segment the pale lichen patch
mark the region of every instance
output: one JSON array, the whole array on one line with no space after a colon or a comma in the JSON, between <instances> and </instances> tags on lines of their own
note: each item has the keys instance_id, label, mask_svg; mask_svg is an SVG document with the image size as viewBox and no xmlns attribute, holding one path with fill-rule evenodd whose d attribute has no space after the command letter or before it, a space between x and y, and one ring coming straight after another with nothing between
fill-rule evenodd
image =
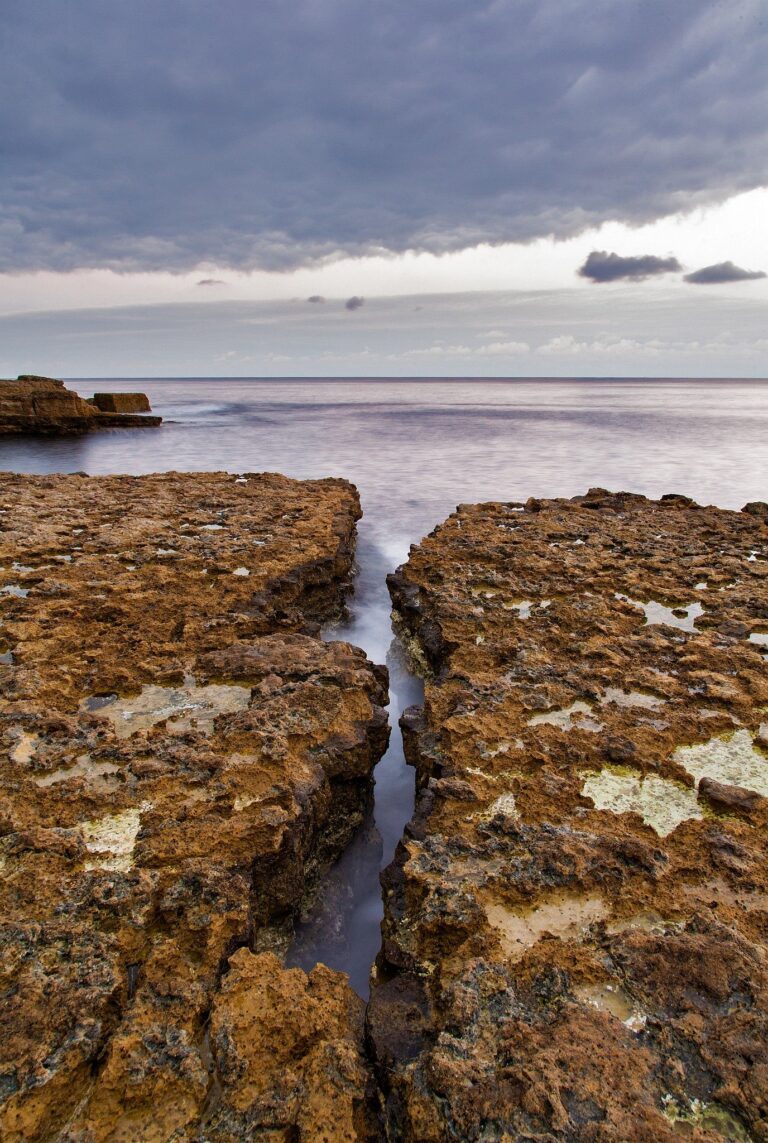
<instances>
[{"instance_id":1,"label":"pale lichen patch","mask_svg":"<svg viewBox=\"0 0 768 1143\"><path fill-rule=\"evenodd\" d=\"M753 1143L753 1138L740 1121L725 1107L714 1102L705 1102L698 1099L678 1100L670 1094L662 1097L663 1113L679 1134L691 1135L696 1128L714 1132L732 1143Z\"/></svg>"},{"instance_id":2,"label":"pale lichen patch","mask_svg":"<svg viewBox=\"0 0 768 1143\"><path fill-rule=\"evenodd\" d=\"M635 772L619 767L606 767L599 772L585 774L581 794L592 801L596 809L609 811L616 814L635 813L660 836L667 836L684 821L700 819L704 816L695 792L676 782L653 775L643 778Z\"/></svg>"},{"instance_id":3,"label":"pale lichen patch","mask_svg":"<svg viewBox=\"0 0 768 1143\"><path fill-rule=\"evenodd\" d=\"M145 730L164 720L169 720L172 729L180 731L196 729L208 734L212 732L215 718L224 713L231 713L248 708L250 701L250 687L233 685L217 685L197 686L191 684L178 688L145 685L139 695L107 702L100 706L97 713L92 706L93 700L87 700L81 705L112 722L116 735L121 738L128 737L138 730Z\"/></svg>"},{"instance_id":4,"label":"pale lichen patch","mask_svg":"<svg viewBox=\"0 0 768 1143\"><path fill-rule=\"evenodd\" d=\"M33 779L38 787L47 787L78 778L83 778L88 782L100 780L119 771L119 767L113 763L92 761L90 755L85 754L78 757L73 765L60 768L50 773Z\"/></svg>"},{"instance_id":5,"label":"pale lichen patch","mask_svg":"<svg viewBox=\"0 0 768 1143\"><path fill-rule=\"evenodd\" d=\"M519 819L519 812L517 808L515 796L511 793L507 793L498 797L488 806L478 814L473 816L482 821L491 821L499 815Z\"/></svg>"},{"instance_id":6,"label":"pale lichen patch","mask_svg":"<svg viewBox=\"0 0 768 1143\"><path fill-rule=\"evenodd\" d=\"M20 731L16 744L10 752L10 760L16 764L25 765L30 762L34 754L37 744L39 740L37 735L24 731Z\"/></svg>"},{"instance_id":7,"label":"pale lichen patch","mask_svg":"<svg viewBox=\"0 0 768 1143\"><path fill-rule=\"evenodd\" d=\"M603 724L592 717L592 709L588 704L580 700L576 701L566 708L543 712L533 715L528 721L528 725L551 725L563 730L568 731L576 729L593 732L598 732L603 729Z\"/></svg>"},{"instance_id":8,"label":"pale lichen patch","mask_svg":"<svg viewBox=\"0 0 768 1143\"><path fill-rule=\"evenodd\" d=\"M233 804L233 810L238 813L248 808L252 805L260 801L259 797L248 795L239 795L235 797Z\"/></svg>"},{"instance_id":9,"label":"pale lichen patch","mask_svg":"<svg viewBox=\"0 0 768 1143\"><path fill-rule=\"evenodd\" d=\"M489 922L499 935L504 952L513 960L518 960L546 933L564 939L579 939L589 926L608 917L609 909L603 898L597 895L576 896L563 893L556 893L534 906L517 910L498 904L486 905L486 914Z\"/></svg>"},{"instance_id":10,"label":"pale lichen patch","mask_svg":"<svg viewBox=\"0 0 768 1143\"><path fill-rule=\"evenodd\" d=\"M608 686L600 700L601 705L612 704L629 708L656 709L665 703L664 699L649 692L635 691L626 692L618 688Z\"/></svg>"},{"instance_id":11,"label":"pale lichen patch","mask_svg":"<svg viewBox=\"0 0 768 1143\"><path fill-rule=\"evenodd\" d=\"M751 734L745 729L740 729L729 735L713 738L702 744L677 747L673 756L697 782L706 777L728 785L734 785L768 797L768 757L754 745Z\"/></svg>"},{"instance_id":12,"label":"pale lichen patch","mask_svg":"<svg viewBox=\"0 0 768 1143\"><path fill-rule=\"evenodd\" d=\"M101 869L115 871L127 871L131 868L133 850L140 827L142 813L151 808L151 803L144 802L137 808L132 808L115 815L110 815L80 823L80 827L87 850L96 855L85 863L87 869Z\"/></svg>"},{"instance_id":13,"label":"pale lichen patch","mask_svg":"<svg viewBox=\"0 0 768 1143\"><path fill-rule=\"evenodd\" d=\"M607 983L587 984L574 988L574 993L579 1000L618 1019L629 1029L636 1032L645 1027L647 1016L636 1004L625 990L617 984Z\"/></svg>"}]
</instances>

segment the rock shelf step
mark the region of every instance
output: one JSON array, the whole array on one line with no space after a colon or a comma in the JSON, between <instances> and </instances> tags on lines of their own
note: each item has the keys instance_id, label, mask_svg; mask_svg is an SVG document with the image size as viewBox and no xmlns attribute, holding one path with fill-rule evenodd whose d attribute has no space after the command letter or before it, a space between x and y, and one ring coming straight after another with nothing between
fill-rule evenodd
<instances>
[{"instance_id":1,"label":"rock shelf step","mask_svg":"<svg viewBox=\"0 0 768 1143\"><path fill-rule=\"evenodd\" d=\"M15 380L0 380L0 436L27 435L57 436L82 434L105 428L143 428L160 426L162 417L146 414L152 411L147 396L141 393L100 393L89 399L83 399L76 393L67 389L62 380L32 375L21 375Z\"/></svg>"}]
</instances>

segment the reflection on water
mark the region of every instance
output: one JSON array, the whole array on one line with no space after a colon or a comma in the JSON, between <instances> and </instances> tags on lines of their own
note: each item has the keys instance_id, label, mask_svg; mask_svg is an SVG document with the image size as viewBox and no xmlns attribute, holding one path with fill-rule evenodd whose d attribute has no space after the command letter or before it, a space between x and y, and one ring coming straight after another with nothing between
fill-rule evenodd
<instances>
[{"instance_id":1,"label":"reflection on water","mask_svg":"<svg viewBox=\"0 0 768 1143\"><path fill-rule=\"evenodd\" d=\"M408 549L461 502L579 494L594 486L658 495L679 491L701 502L739 509L748 500L765 500L765 443L768 426L768 381L545 381L179 380L91 380L73 385L84 396L94 391L145 390L165 422L158 430L108 430L82 438L0 441L0 469L25 472L142 473L169 470L278 471L297 478L343 475L358 484L365 512L358 548L360 571L351 623L326 633L326 638L345 638L363 647L374 661L388 661L392 672L392 745L377 769L375 813L331 874L313 915L300 927L290 961L309 968L317 958L349 972L353 985L365 995L369 967L378 948L381 908L377 872L390 858L412 806L413 776L404 765L397 718L402 707L419 700L419 687L390 652L392 637L384 576L407 556Z\"/></svg>"},{"instance_id":2,"label":"reflection on water","mask_svg":"<svg viewBox=\"0 0 768 1143\"><path fill-rule=\"evenodd\" d=\"M358 546L358 571L351 621L325 631L326 639L344 639L364 648L372 661L386 662L390 673L390 697L389 716L392 729L389 748L375 770L375 809L325 880L309 915L299 924L286 963L310 970L318 961L348 973L353 987L363 998L368 996L370 970L379 948L383 906L378 874L390 861L414 806L414 773L405 763L398 720L403 708L423 700L423 683L410 674L391 628L389 599L384 579L395 555L400 563L408 551L384 553L368 540L366 522L362 521Z\"/></svg>"}]
</instances>

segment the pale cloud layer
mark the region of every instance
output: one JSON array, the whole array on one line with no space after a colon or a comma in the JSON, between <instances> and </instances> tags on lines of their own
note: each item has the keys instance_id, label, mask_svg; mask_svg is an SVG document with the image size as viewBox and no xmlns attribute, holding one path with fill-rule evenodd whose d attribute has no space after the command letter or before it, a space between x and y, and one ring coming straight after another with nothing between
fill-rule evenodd
<instances>
[{"instance_id":1,"label":"pale cloud layer","mask_svg":"<svg viewBox=\"0 0 768 1143\"><path fill-rule=\"evenodd\" d=\"M549 236L567 238L612 219L639 225L765 184L768 23L763 0L399 0L374 5L352 0L135 0L121 4L92 0L6 0L3 7L0 127L3 167L0 207L0 271L93 268L195 272L194 279L222 279L211 293L227 290L225 270L323 265L343 255L459 251L483 243L524 242ZM348 278L340 296L378 291ZM621 254L665 254L665 249L628 250L606 244ZM738 252L727 249L717 260L738 259Z\"/></svg>"},{"instance_id":2,"label":"pale cloud layer","mask_svg":"<svg viewBox=\"0 0 768 1143\"><path fill-rule=\"evenodd\" d=\"M750 284L698 290L685 285L640 284L557 290L367 297L364 306L350 314L341 297L327 298L324 304L308 304L307 297L275 302L225 301L19 314L0 318L0 377L29 371L64 376L691 376L767 376L768 340L765 330L765 298L749 295Z\"/></svg>"}]
</instances>

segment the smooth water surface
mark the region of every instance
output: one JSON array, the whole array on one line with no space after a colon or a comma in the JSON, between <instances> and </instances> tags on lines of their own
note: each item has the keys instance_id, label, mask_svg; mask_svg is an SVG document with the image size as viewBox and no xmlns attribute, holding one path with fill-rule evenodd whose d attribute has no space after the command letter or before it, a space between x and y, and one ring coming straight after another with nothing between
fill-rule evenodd
<instances>
[{"instance_id":1,"label":"smooth water surface","mask_svg":"<svg viewBox=\"0 0 768 1143\"><path fill-rule=\"evenodd\" d=\"M341 475L359 487L365 515L359 527L359 572L351 622L325 634L360 644L376 662L388 661L392 674L392 744L378 767L374 815L330 874L311 916L299 927L288 961L309 968L318 960L349 972L353 985L365 996L369 969L378 947L382 908L377 873L389 861L413 805L413 776L404 764L397 717L401 708L420 699L420 683L408 675L393 648L384 575L407 557L408 549L461 502L579 494L594 486L660 495L674 490L722 507L739 508L748 500L768 500L768 381L402 380L97 380L72 383L83 396L98 390L144 390L166 422L157 430L109 430L78 439L0 441L0 469L27 472L142 473L167 470L277 471L299 478Z\"/></svg>"}]
</instances>

